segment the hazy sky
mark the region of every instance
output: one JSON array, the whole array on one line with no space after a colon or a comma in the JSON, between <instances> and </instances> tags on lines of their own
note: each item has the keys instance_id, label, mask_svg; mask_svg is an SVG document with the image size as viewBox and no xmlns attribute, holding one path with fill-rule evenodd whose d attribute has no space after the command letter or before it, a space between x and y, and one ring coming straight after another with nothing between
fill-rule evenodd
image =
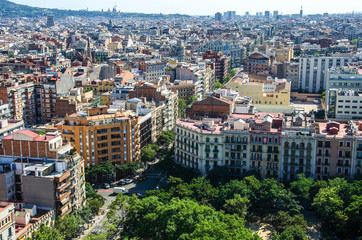
<instances>
[{"instance_id":1,"label":"hazy sky","mask_svg":"<svg viewBox=\"0 0 362 240\"><path fill-rule=\"evenodd\" d=\"M158 13L181 13L193 15L212 15L218 11L222 12L230 10L234 10L239 14L243 14L248 11L252 14L259 12L279 10L279 14L298 13L302 4L305 14L322 13L327 12L331 13L362 12L362 0L272 0L180 0L176 1L168 0L10 0L12 2L41 7L68 9L81 9L98 10L112 8L116 3L118 11L127 12Z\"/></svg>"}]
</instances>

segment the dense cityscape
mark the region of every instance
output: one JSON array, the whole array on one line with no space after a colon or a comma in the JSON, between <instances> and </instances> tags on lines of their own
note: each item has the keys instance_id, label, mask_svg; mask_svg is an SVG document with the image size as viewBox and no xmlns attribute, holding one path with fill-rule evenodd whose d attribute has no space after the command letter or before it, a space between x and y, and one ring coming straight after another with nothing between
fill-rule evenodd
<instances>
[{"instance_id":1,"label":"dense cityscape","mask_svg":"<svg viewBox=\"0 0 362 240\"><path fill-rule=\"evenodd\" d=\"M362 15L359 11L343 14L304 14L302 6L296 6L295 14L283 14L277 10L252 13L232 11L218 12L211 16L192 16L181 14L156 14L124 13L116 6L99 11L46 9L20 5L3 0L0 13L0 240L58 240L75 239L96 240L119 239L243 239L286 240L325 239L360 239L362 232Z\"/></svg>"}]
</instances>

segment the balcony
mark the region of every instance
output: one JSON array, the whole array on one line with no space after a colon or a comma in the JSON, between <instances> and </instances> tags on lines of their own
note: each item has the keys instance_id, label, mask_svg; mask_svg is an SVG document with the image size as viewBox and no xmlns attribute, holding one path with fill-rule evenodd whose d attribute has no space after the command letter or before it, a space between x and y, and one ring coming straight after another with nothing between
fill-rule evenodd
<instances>
[{"instance_id":1,"label":"balcony","mask_svg":"<svg viewBox=\"0 0 362 240\"><path fill-rule=\"evenodd\" d=\"M71 182L69 181L66 183L64 183L58 187L57 186L57 190L60 192L63 191L63 190L71 185Z\"/></svg>"},{"instance_id":2,"label":"balcony","mask_svg":"<svg viewBox=\"0 0 362 240\"><path fill-rule=\"evenodd\" d=\"M61 201L67 197L70 196L71 192L71 191L68 190L67 192L63 193L56 197L57 200L60 201Z\"/></svg>"}]
</instances>

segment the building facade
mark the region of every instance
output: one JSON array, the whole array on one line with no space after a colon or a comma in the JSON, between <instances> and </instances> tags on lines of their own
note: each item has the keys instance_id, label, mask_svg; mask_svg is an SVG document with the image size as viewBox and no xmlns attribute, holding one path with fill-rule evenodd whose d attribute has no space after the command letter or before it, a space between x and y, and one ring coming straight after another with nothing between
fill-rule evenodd
<instances>
[{"instance_id":1,"label":"building facade","mask_svg":"<svg viewBox=\"0 0 362 240\"><path fill-rule=\"evenodd\" d=\"M15 240L15 221L14 216L15 210L14 203L2 202L0 202L0 238L2 239L11 240Z\"/></svg>"},{"instance_id":2,"label":"building facade","mask_svg":"<svg viewBox=\"0 0 362 240\"><path fill-rule=\"evenodd\" d=\"M86 168L108 161L118 165L139 161L140 155L140 134L138 120L140 118L128 112L118 112L110 114L104 113L99 115L90 113L81 115L79 114L72 114L65 118L64 124L57 126L61 130L64 141L71 143L84 159Z\"/></svg>"},{"instance_id":3,"label":"building facade","mask_svg":"<svg viewBox=\"0 0 362 240\"><path fill-rule=\"evenodd\" d=\"M317 93L322 90L326 90L327 86L328 71L332 68L336 69L342 67L346 65L350 62L352 62L352 57L316 57L304 57L300 58L299 67L299 77L298 86L301 91L312 93Z\"/></svg>"}]
</instances>

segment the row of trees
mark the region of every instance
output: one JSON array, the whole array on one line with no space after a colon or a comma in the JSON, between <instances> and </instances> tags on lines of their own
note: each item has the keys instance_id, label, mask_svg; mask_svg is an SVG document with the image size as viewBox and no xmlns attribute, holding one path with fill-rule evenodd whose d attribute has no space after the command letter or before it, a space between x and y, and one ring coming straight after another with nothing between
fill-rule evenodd
<instances>
[{"instance_id":1,"label":"row of trees","mask_svg":"<svg viewBox=\"0 0 362 240\"><path fill-rule=\"evenodd\" d=\"M275 240L307 240L307 223L302 213L305 208L315 211L321 219L324 238L329 239L337 238L344 239L354 239L362 234L361 224L362 208L361 186L362 181L347 182L346 180L338 178L325 181L315 181L300 174L297 180L287 186L272 179L259 180L253 176L246 177L242 180L232 180L225 183L217 183L213 185L208 178L195 178L188 183L179 178L170 177L168 187L159 191L148 191L145 198L141 200L136 198L119 195L111 206L109 220L115 224L123 224L122 236L127 238L150 239L260 239L244 226L246 222L262 221L272 224L276 230L271 237Z\"/></svg>"},{"instance_id":2,"label":"row of trees","mask_svg":"<svg viewBox=\"0 0 362 240\"><path fill-rule=\"evenodd\" d=\"M156 160L156 158L163 158L162 156L164 155L165 151L167 151L168 147L174 142L175 136L174 132L170 130L171 131L166 131L159 135L157 139L157 144L149 144L141 150L141 162L145 164Z\"/></svg>"},{"instance_id":3,"label":"row of trees","mask_svg":"<svg viewBox=\"0 0 362 240\"><path fill-rule=\"evenodd\" d=\"M103 181L107 181L107 179L112 179L115 173L120 176L125 176L130 174L138 169L142 167L142 164L138 162L134 162L120 165L114 165L110 162L105 162L100 164L90 167L92 168L86 169L86 177L87 181L92 181L96 179L101 182Z\"/></svg>"}]
</instances>

